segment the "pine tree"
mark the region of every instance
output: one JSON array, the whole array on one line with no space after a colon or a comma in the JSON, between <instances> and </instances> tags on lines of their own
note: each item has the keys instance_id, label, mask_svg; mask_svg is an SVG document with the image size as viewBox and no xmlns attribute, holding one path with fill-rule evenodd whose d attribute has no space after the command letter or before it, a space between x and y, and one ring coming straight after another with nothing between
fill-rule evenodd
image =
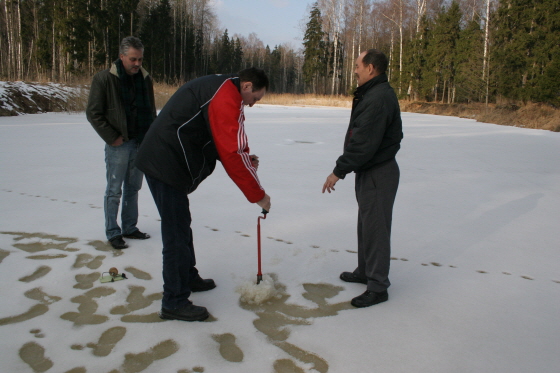
<instances>
[{"instance_id":1,"label":"pine tree","mask_svg":"<svg viewBox=\"0 0 560 373\"><path fill-rule=\"evenodd\" d=\"M495 19L494 44L494 52L492 60L494 61L496 82L498 93L504 97L514 99L523 99L522 87L525 85L526 80L528 63L527 53L531 53L531 43L528 39L528 35L531 27L531 16L527 13L532 13L533 4L533 0L500 0L500 2Z\"/></svg>"},{"instance_id":2,"label":"pine tree","mask_svg":"<svg viewBox=\"0 0 560 373\"><path fill-rule=\"evenodd\" d=\"M145 46L144 53L144 61L151 74L158 80L163 81L169 81L171 68L168 64L172 59L171 56L173 40L171 27L173 23L170 13L172 11L168 0L162 0L159 4L153 8L146 9L147 16L142 23L140 33L140 38Z\"/></svg>"},{"instance_id":3,"label":"pine tree","mask_svg":"<svg viewBox=\"0 0 560 373\"><path fill-rule=\"evenodd\" d=\"M272 52L270 53L268 63L268 69L267 73L270 77L270 92L281 92L282 85L282 78L283 78L281 70L281 65L282 51L276 45Z\"/></svg>"},{"instance_id":4,"label":"pine tree","mask_svg":"<svg viewBox=\"0 0 560 373\"><path fill-rule=\"evenodd\" d=\"M308 87L311 87L311 90L314 94L317 90L317 86L319 78L325 75L326 66L325 55L324 56L325 46L323 41L324 33L322 30L321 21L321 13L316 2L311 10L304 37L304 54L303 75L304 81Z\"/></svg>"},{"instance_id":5,"label":"pine tree","mask_svg":"<svg viewBox=\"0 0 560 373\"><path fill-rule=\"evenodd\" d=\"M237 72L233 66L234 51L234 47L232 42L229 37L227 28L222 35L221 42L218 48L219 52L217 62L218 60L218 69L219 73L232 73Z\"/></svg>"},{"instance_id":6,"label":"pine tree","mask_svg":"<svg viewBox=\"0 0 560 373\"><path fill-rule=\"evenodd\" d=\"M427 100L429 95L425 88L426 86L424 79L426 73L427 63L426 59L428 44L430 37L431 24L428 20L426 16L424 16L418 21L417 32L414 38L408 43L406 48L404 48L405 69L402 74L409 77L407 95L412 101L423 100Z\"/></svg>"},{"instance_id":7,"label":"pine tree","mask_svg":"<svg viewBox=\"0 0 560 373\"><path fill-rule=\"evenodd\" d=\"M92 31L91 25L88 19L89 17L87 4L87 0L73 0L67 4L71 7L64 24L64 32L61 38L63 43L63 51L68 54L68 63L66 70L75 74L79 74L79 72L84 70L82 64L87 62L89 53L88 43L91 41Z\"/></svg>"},{"instance_id":8,"label":"pine tree","mask_svg":"<svg viewBox=\"0 0 560 373\"><path fill-rule=\"evenodd\" d=\"M443 7L441 11L437 16L434 22L434 29L429 43L428 52L431 65L433 66L432 79L435 83L433 88L435 101L441 100L443 102L447 95L447 102L454 102L455 88L455 82L457 59L457 54L456 47L460 33L461 12L457 2L453 1L448 8Z\"/></svg>"},{"instance_id":9,"label":"pine tree","mask_svg":"<svg viewBox=\"0 0 560 373\"><path fill-rule=\"evenodd\" d=\"M500 63L495 63L497 92L500 96L514 100L546 102L555 105L560 105L560 77L558 73L560 69L560 0L501 0L497 12L494 27L494 51L493 60Z\"/></svg>"},{"instance_id":10,"label":"pine tree","mask_svg":"<svg viewBox=\"0 0 560 373\"><path fill-rule=\"evenodd\" d=\"M232 68L232 72L237 72L241 70L242 70L243 62L243 51L239 38L236 38L233 44L233 49Z\"/></svg>"},{"instance_id":11,"label":"pine tree","mask_svg":"<svg viewBox=\"0 0 560 373\"><path fill-rule=\"evenodd\" d=\"M482 79L484 39L484 33L478 22L473 20L469 23L465 29L461 31L457 46L457 74L455 81L457 88L457 101L462 102L483 102L485 95L485 81Z\"/></svg>"}]
</instances>

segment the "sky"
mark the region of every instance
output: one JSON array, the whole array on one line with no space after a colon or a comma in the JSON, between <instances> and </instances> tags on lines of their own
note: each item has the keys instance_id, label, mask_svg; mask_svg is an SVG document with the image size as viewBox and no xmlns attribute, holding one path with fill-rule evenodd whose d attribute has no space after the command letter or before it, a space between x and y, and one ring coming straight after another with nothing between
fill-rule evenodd
<instances>
[{"instance_id":1,"label":"sky","mask_svg":"<svg viewBox=\"0 0 560 373\"><path fill-rule=\"evenodd\" d=\"M305 24L308 17L308 6L314 1L298 0L213 0L213 5L221 28L227 29L230 37L237 33L246 37L254 31L260 40L272 49L277 45L289 43L296 49L301 47L304 30L300 28L301 23Z\"/></svg>"},{"instance_id":2,"label":"sky","mask_svg":"<svg viewBox=\"0 0 560 373\"><path fill-rule=\"evenodd\" d=\"M159 214L146 184L139 195L139 228L153 237L145 241L129 240L129 249L113 251L104 238L103 197L105 186L104 144L81 113L53 113L0 118L0 357L0 372L122 372L235 373L258 372L325 373L356 372L506 373L521 372L557 373L560 365L560 271L558 212L560 208L560 133L495 125L453 117L403 113L404 139L397 158L402 175L394 208L389 301L368 308L354 309L348 301L365 291L365 285L341 282L338 274L356 268L356 206L353 174L338 182L332 194L320 192L341 150L350 110L341 108L293 107L258 105L245 110L250 151L260 157L259 178L273 204L269 214L261 222L262 274L268 281L257 285L257 223L261 208L248 202L218 163L214 172L189 196L197 264L201 276L215 279L217 288L190 296L194 304L207 307L211 316L206 322L161 321L156 314L161 306L161 240ZM129 279L102 284L99 277L112 267ZM272 296L265 302L249 304L241 300L245 294L266 292Z\"/></svg>"}]
</instances>

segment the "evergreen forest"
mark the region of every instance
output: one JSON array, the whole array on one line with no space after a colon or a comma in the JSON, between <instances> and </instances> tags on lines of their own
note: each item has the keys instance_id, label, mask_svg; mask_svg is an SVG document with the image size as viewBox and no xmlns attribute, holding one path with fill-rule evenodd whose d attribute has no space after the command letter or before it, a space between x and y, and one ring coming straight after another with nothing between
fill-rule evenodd
<instances>
[{"instance_id":1,"label":"evergreen forest","mask_svg":"<svg viewBox=\"0 0 560 373\"><path fill-rule=\"evenodd\" d=\"M301 14L303 45L265 45L257 34L237 35L221 28L209 0L0 0L0 79L70 83L89 81L95 72L108 67L117 57L120 39L129 35L138 36L145 44L144 64L157 82L179 84L197 77L214 73L228 73L252 66L264 68L271 80L271 91L277 93L312 93L322 95L348 95L355 89L354 62L360 52L370 48L380 49L390 58L389 79L401 99L444 103L497 102L536 102L560 107L560 0L319 0L309 5L307 14Z\"/></svg>"}]
</instances>

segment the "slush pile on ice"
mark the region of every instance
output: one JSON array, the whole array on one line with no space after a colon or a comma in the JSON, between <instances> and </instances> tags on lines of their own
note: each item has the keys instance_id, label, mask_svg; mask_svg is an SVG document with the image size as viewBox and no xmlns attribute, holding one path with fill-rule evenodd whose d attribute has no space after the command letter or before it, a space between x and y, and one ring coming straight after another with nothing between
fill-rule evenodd
<instances>
[{"instance_id":1,"label":"slush pile on ice","mask_svg":"<svg viewBox=\"0 0 560 373\"><path fill-rule=\"evenodd\" d=\"M258 285L254 282L250 281L246 281L237 287L236 290L240 295L240 301L243 303L253 304L257 305L265 302L274 298L279 298L281 295L280 291L277 288L273 278L268 275L263 275L263 279Z\"/></svg>"}]
</instances>

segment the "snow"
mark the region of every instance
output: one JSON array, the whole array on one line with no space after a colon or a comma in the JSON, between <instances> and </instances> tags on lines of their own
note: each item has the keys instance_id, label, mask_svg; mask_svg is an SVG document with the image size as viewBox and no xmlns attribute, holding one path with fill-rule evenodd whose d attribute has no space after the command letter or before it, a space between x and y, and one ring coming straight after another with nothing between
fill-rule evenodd
<instances>
[{"instance_id":1,"label":"snow","mask_svg":"<svg viewBox=\"0 0 560 373\"><path fill-rule=\"evenodd\" d=\"M353 174L338 182L333 194L321 194L322 186L341 150L350 110L334 108L301 108L260 105L246 109L246 125L252 152L260 156L259 178L272 200L272 210L261 223L263 283L256 286L258 206L248 203L220 166L190 197L197 261L201 276L215 279L218 288L190 296L195 304L207 307L212 317L206 322L161 321L157 316L161 295L161 239L158 214L146 184L141 191L139 228L153 236L147 241L128 241L131 247L120 252L109 249L104 238L103 197L105 182L103 143L82 114L42 114L0 118L0 298L0 372L372 372L557 372L560 365L560 293L558 212L560 208L560 133L500 126L451 117L403 113L405 139L397 158L402 172L394 213L390 301L372 307L355 310L348 301L365 290L363 285L340 282L339 273L356 267L356 205L353 189ZM266 302L242 303L243 287L270 286L272 297ZM113 266L128 276L128 280L100 284L99 277Z\"/></svg>"}]
</instances>

